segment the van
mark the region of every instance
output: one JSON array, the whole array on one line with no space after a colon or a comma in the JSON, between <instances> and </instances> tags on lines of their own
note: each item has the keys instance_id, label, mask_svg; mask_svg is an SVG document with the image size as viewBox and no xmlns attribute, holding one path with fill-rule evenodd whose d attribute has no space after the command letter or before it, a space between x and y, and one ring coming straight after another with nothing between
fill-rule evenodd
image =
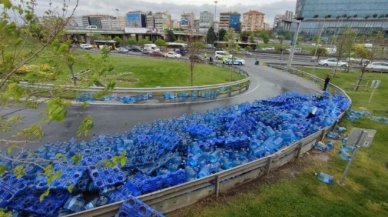
<instances>
[{"instance_id":1,"label":"van","mask_svg":"<svg viewBox=\"0 0 388 217\"><path fill-rule=\"evenodd\" d=\"M215 59L216 59L220 60L218 59L223 59L225 57L232 56L226 51L215 51Z\"/></svg>"},{"instance_id":2,"label":"van","mask_svg":"<svg viewBox=\"0 0 388 217\"><path fill-rule=\"evenodd\" d=\"M152 52L155 51L160 51L159 47L157 45L153 44L144 44L144 50Z\"/></svg>"}]
</instances>

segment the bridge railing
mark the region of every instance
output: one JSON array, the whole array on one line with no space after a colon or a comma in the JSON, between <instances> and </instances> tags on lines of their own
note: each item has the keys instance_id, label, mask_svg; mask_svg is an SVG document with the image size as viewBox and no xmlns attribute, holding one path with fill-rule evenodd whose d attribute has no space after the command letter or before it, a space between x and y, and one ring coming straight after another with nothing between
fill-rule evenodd
<instances>
[{"instance_id":1,"label":"bridge railing","mask_svg":"<svg viewBox=\"0 0 388 217\"><path fill-rule=\"evenodd\" d=\"M140 199L154 208L164 213L168 213L195 203L207 197L212 196L218 197L220 193L225 192L237 186L242 185L259 177L265 175L289 162L299 158L305 153L311 150L316 143L324 138L327 133L335 127L345 114L344 111L333 124L318 131L284 148L276 153L231 169L222 171L204 178L192 181L179 185L140 196ZM118 210L120 206L124 201L121 201L70 215L68 217L112 217ZM334 90L347 97L351 101L350 97L343 90L337 86L331 85ZM302 73L314 80L319 78L304 72L295 70L291 73Z\"/></svg>"}]
</instances>

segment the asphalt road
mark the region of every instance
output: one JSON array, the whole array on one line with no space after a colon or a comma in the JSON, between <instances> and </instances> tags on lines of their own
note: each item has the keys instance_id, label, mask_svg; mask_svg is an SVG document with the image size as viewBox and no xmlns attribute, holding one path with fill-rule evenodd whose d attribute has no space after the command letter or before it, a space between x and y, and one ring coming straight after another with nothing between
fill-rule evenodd
<instances>
[{"instance_id":1,"label":"asphalt road","mask_svg":"<svg viewBox=\"0 0 388 217\"><path fill-rule=\"evenodd\" d=\"M317 92L320 88L311 83L296 76L292 75L267 67L254 65L255 58L247 58L245 66L241 67L251 75L251 84L249 90L242 94L231 98L223 99L218 101L195 104L189 104L179 105L142 107L130 105L121 106L99 105L91 105L85 109L75 105L69 109L67 118L62 123L48 123L43 120L41 114L45 107L43 106L36 110L32 109L24 110L17 113L25 117L24 122L18 127L24 127L38 122L42 124L44 132L43 140L29 147L33 147L41 143L60 141L64 141L69 139L75 137L78 126L82 119L88 115L94 116L94 125L93 134L97 135L102 134L114 134L123 133L129 130L134 126L141 123L149 122L154 120L180 116L185 113L192 113L201 112L218 107L236 104L243 102L269 98L288 91L295 91L307 93ZM9 111L10 108L2 108L1 113ZM13 139L10 133L6 139ZM13 133L18 131L14 128Z\"/></svg>"}]
</instances>

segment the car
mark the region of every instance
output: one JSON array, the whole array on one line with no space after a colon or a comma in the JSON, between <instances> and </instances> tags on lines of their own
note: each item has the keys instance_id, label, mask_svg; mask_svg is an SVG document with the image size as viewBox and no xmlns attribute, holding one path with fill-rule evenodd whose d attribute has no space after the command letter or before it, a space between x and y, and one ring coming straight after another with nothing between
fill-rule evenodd
<instances>
[{"instance_id":1,"label":"car","mask_svg":"<svg viewBox=\"0 0 388 217\"><path fill-rule=\"evenodd\" d=\"M132 46L127 48L130 52L142 52L142 49L140 47L136 46Z\"/></svg>"},{"instance_id":2,"label":"car","mask_svg":"<svg viewBox=\"0 0 388 217\"><path fill-rule=\"evenodd\" d=\"M370 62L371 61L367 59L355 58L351 57L346 60L351 63L355 63L361 65L369 64Z\"/></svg>"},{"instance_id":3,"label":"car","mask_svg":"<svg viewBox=\"0 0 388 217\"><path fill-rule=\"evenodd\" d=\"M348 63L340 60L336 61L338 60L335 58L327 58L329 59L320 60L318 63L318 65L322 66L326 66L327 68L327 66L336 67L337 65L344 68L348 67Z\"/></svg>"},{"instance_id":4,"label":"car","mask_svg":"<svg viewBox=\"0 0 388 217\"><path fill-rule=\"evenodd\" d=\"M242 56L243 55L251 56L254 54L252 52L246 51L241 51Z\"/></svg>"},{"instance_id":5,"label":"car","mask_svg":"<svg viewBox=\"0 0 388 217\"><path fill-rule=\"evenodd\" d=\"M181 58L181 54L175 53L174 51L170 51L166 53L165 56L169 58Z\"/></svg>"},{"instance_id":6,"label":"car","mask_svg":"<svg viewBox=\"0 0 388 217\"><path fill-rule=\"evenodd\" d=\"M155 57L165 57L165 56L162 52L158 51L154 51L150 53L150 56Z\"/></svg>"},{"instance_id":7,"label":"car","mask_svg":"<svg viewBox=\"0 0 388 217\"><path fill-rule=\"evenodd\" d=\"M226 51L215 51L215 59L219 59L217 60L224 59L226 57L231 57L231 55Z\"/></svg>"},{"instance_id":8,"label":"car","mask_svg":"<svg viewBox=\"0 0 388 217\"><path fill-rule=\"evenodd\" d=\"M94 47L90 44L80 44L80 48L85 49L91 49Z\"/></svg>"},{"instance_id":9,"label":"car","mask_svg":"<svg viewBox=\"0 0 388 217\"><path fill-rule=\"evenodd\" d=\"M302 48L295 48L294 51L294 53L302 53ZM291 53L291 48L286 49L287 52L290 53Z\"/></svg>"},{"instance_id":10,"label":"car","mask_svg":"<svg viewBox=\"0 0 388 217\"><path fill-rule=\"evenodd\" d=\"M200 63L204 63L205 61L205 60L202 56L197 54L194 54L190 56L189 59L194 62Z\"/></svg>"},{"instance_id":11,"label":"car","mask_svg":"<svg viewBox=\"0 0 388 217\"><path fill-rule=\"evenodd\" d=\"M261 48L261 51L275 51L275 48L273 47L264 47L266 48Z\"/></svg>"},{"instance_id":12,"label":"car","mask_svg":"<svg viewBox=\"0 0 388 217\"><path fill-rule=\"evenodd\" d=\"M223 60L223 64L230 65L245 65L245 60L238 58L227 58Z\"/></svg>"},{"instance_id":13,"label":"car","mask_svg":"<svg viewBox=\"0 0 388 217\"><path fill-rule=\"evenodd\" d=\"M129 50L123 47L120 47L116 49L118 53L128 53Z\"/></svg>"},{"instance_id":14,"label":"car","mask_svg":"<svg viewBox=\"0 0 388 217\"><path fill-rule=\"evenodd\" d=\"M388 72L388 62L372 62L370 63L366 66L365 70L368 71L373 72L371 71L378 72Z\"/></svg>"}]
</instances>

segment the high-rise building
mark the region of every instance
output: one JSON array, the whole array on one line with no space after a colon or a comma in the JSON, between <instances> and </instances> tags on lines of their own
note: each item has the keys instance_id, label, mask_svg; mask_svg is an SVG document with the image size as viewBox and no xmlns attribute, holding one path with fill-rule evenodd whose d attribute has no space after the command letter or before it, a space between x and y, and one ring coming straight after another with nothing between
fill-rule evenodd
<instances>
[{"instance_id":1,"label":"high-rise building","mask_svg":"<svg viewBox=\"0 0 388 217\"><path fill-rule=\"evenodd\" d=\"M225 13L220 13L220 18L219 29L226 29L230 28L234 30L236 32L240 32L241 28L241 21L240 23L241 14L240 14L236 12L223 12Z\"/></svg>"},{"instance_id":2,"label":"high-rise building","mask_svg":"<svg viewBox=\"0 0 388 217\"><path fill-rule=\"evenodd\" d=\"M126 26L132 28L145 28L146 26L146 15L144 12L138 11L131 11L126 14Z\"/></svg>"},{"instance_id":3,"label":"high-rise building","mask_svg":"<svg viewBox=\"0 0 388 217\"><path fill-rule=\"evenodd\" d=\"M152 12L148 12L146 16L146 27L149 29L153 29L155 28L155 24L154 15L153 16Z\"/></svg>"},{"instance_id":4,"label":"high-rise building","mask_svg":"<svg viewBox=\"0 0 388 217\"><path fill-rule=\"evenodd\" d=\"M194 21L195 17L194 13L190 12L192 13L184 13L181 15L180 28L184 30L186 30L193 29L194 27Z\"/></svg>"},{"instance_id":5,"label":"high-rise building","mask_svg":"<svg viewBox=\"0 0 388 217\"><path fill-rule=\"evenodd\" d=\"M171 15L169 13L165 12L158 12L153 15L154 19L154 22L155 28L158 32L162 32L166 29L170 29L171 27Z\"/></svg>"},{"instance_id":6,"label":"high-rise building","mask_svg":"<svg viewBox=\"0 0 388 217\"><path fill-rule=\"evenodd\" d=\"M263 30L264 28L264 13L258 12L260 11L251 10L243 14L243 20L242 27L242 31L250 31Z\"/></svg>"},{"instance_id":7,"label":"high-rise building","mask_svg":"<svg viewBox=\"0 0 388 217\"><path fill-rule=\"evenodd\" d=\"M315 34L321 31L321 30L339 32L347 26L357 30L359 32L364 32L383 31L388 32L388 0L340 0L297 0L296 7L296 18L303 21L301 23L300 31L306 34Z\"/></svg>"},{"instance_id":8,"label":"high-rise building","mask_svg":"<svg viewBox=\"0 0 388 217\"><path fill-rule=\"evenodd\" d=\"M276 29L284 31L290 31L291 26L294 16L293 12L287 10L284 15L276 15L274 21L274 26L273 24L274 29Z\"/></svg>"},{"instance_id":9,"label":"high-rise building","mask_svg":"<svg viewBox=\"0 0 388 217\"><path fill-rule=\"evenodd\" d=\"M214 16L214 14L209 12L210 11L202 11L201 13L200 11L199 28L199 32L204 33L206 33L207 32L209 28L213 26Z\"/></svg>"}]
</instances>

